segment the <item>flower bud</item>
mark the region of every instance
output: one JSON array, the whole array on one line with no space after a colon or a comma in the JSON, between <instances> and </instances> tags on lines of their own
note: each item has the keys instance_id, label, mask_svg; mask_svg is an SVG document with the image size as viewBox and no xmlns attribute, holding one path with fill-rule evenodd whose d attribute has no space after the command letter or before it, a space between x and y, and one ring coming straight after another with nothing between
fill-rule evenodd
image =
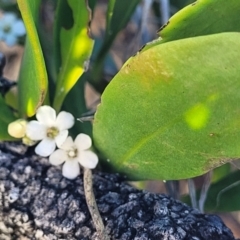
<instances>
[{"instance_id":1,"label":"flower bud","mask_svg":"<svg viewBox=\"0 0 240 240\"><path fill-rule=\"evenodd\" d=\"M26 131L26 127L27 121L23 119L19 119L13 122L8 125L8 131L9 135L13 136L11 137L19 138L23 138L25 135Z\"/></svg>"}]
</instances>

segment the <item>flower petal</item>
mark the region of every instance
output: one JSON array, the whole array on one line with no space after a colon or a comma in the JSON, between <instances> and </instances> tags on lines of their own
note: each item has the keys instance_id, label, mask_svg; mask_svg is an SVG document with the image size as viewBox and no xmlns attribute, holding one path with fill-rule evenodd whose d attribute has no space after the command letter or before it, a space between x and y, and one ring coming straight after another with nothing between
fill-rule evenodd
<instances>
[{"instance_id":1,"label":"flower petal","mask_svg":"<svg viewBox=\"0 0 240 240\"><path fill-rule=\"evenodd\" d=\"M46 157L53 153L56 147L55 141L51 139L47 138L44 139L37 145L35 149L35 153L41 156Z\"/></svg>"},{"instance_id":2,"label":"flower petal","mask_svg":"<svg viewBox=\"0 0 240 240\"><path fill-rule=\"evenodd\" d=\"M48 127L50 127L55 126L56 116L56 111L54 109L49 106L45 106L47 105L39 107L36 113L36 117L39 122L47 126Z\"/></svg>"},{"instance_id":3,"label":"flower petal","mask_svg":"<svg viewBox=\"0 0 240 240\"><path fill-rule=\"evenodd\" d=\"M74 118L72 114L64 111L63 111L59 113L56 120L56 126L60 129L58 130L63 130L71 128L74 124Z\"/></svg>"},{"instance_id":4,"label":"flower petal","mask_svg":"<svg viewBox=\"0 0 240 240\"><path fill-rule=\"evenodd\" d=\"M60 147L62 149L66 151L70 150L70 148L71 150L74 144L72 137L68 136L70 137L67 137L67 138Z\"/></svg>"},{"instance_id":5,"label":"flower petal","mask_svg":"<svg viewBox=\"0 0 240 240\"><path fill-rule=\"evenodd\" d=\"M77 147L79 151L85 150L90 148L92 144L92 140L91 139L88 135L81 133L82 134L78 134L74 142Z\"/></svg>"},{"instance_id":6,"label":"flower petal","mask_svg":"<svg viewBox=\"0 0 240 240\"><path fill-rule=\"evenodd\" d=\"M5 40L4 40L6 44L10 47L15 45L17 41L17 40L16 36L12 33L7 34L5 36Z\"/></svg>"},{"instance_id":7,"label":"flower petal","mask_svg":"<svg viewBox=\"0 0 240 240\"><path fill-rule=\"evenodd\" d=\"M5 36L5 33L3 32L1 28L3 28L0 23L0 37L1 41ZM0 21L1 23L1 18Z\"/></svg>"},{"instance_id":8,"label":"flower petal","mask_svg":"<svg viewBox=\"0 0 240 240\"><path fill-rule=\"evenodd\" d=\"M77 177L80 173L80 168L79 163L75 160L68 160L70 161L66 161L63 166L62 171L63 176L69 179L73 179Z\"/></svg>"},{"instance_id":9,"label":"flower petal","mask_svg":"<svg viewBox=\"0 0 240 240\"><path fill-rule=\"evenodd\" d=\"M16 20L16 15L14 13L8 12L10 13L5 13L1 19L5 25L12 25Z\"/></svg>"},{"instance_id":10,"label":"flower petal","mask_svg":"<svg viewBox=\"0 0 240 240\"><path fill-rule=\"evenodd\" d=\"M31 121L27 124L26 129L26 134L30 139L35 140L41 140L45 138L46 136L46 127L42 124L37 121L33 120L34 121Z\"/></svg>"},{"instance_id":11,"label":"flower petal","mask_svg":"<svg viewBox=\"0 0 240 240\"><path fill-rule=\"evenodd\" d=\"M26 32L25 27L22 21L21 20L17 20L13 26L12 25L12 30L16 36L23 36Z\"/></svg>"},{"instance_id":12,"label":"flower petal","mask_svg":"<svg viewBox=\"0 0 240 240\"><path fill-rule=\"evenodd\" d=\"M95 168L98 163L98 157L94 152L90 151L84 151L80 152L80 153L78 157L78 160L81 165L86 168L91 169Z\"/></svg>"},{"instance_id":13,"label":"flower petal","mask_svg":"<svg viewBox=\"0 0 240 240\"><path fill-rule=\"evenodd\" d=\"M57 145L58 148L61 148L62 144L64 143L67 138L68 134L68 130L62 130L64 131L60 131L58 135L55 137L55 141Z\"/></svg>"},{"instance_id":14,"label":"flower petal","mask_svg":"<svg viewBox=\"0 0 240 240\"><path fill-rule=\"evenodd\" d=\"M67 161L68 157L65 151L61 149L57 149L56 151L51 154L49 158L49 162L53 165L60 165L65 161Z\"/></svg>"}]
</instances>

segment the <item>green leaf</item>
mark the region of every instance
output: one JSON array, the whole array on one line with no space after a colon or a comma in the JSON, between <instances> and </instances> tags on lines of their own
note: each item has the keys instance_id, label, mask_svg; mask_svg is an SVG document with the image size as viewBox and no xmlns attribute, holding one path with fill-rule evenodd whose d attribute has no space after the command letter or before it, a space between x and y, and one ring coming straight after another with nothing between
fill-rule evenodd
<instances>
[{"instance_id":1,"label":"green leaf","mask_svg":"<svg viewBox=\"0 0 240 240\"><path fill-rule=\"evenodd\" d=\"M112 26L112 20L111 22L113 15L113 13L116 2L116 0L109 0L108 5L107 14L106 19L107 23L105 36L107 37L111 36L112 32L112 29L113 31L111 24Z\"/></svg>"},{"instance_id":2,"label":"green leaf","mask_svg":"<svg viewBox=\"0 0 240 240\"><path fill-rule=\"evenodd\" d=\"M240 33L223 33L218 34L180 40L158 45L133 57L120 71L110 83L103 94L101 103L96 114L93 129L94 140L97 147L110 161L105 163L112 167L114 171L127 175L130 179L162 179L169 180L189 178L203 174L211 169L221 165L226 162L240 157L240 113L239 106L240 96L239 92L240 86L239 77L240 51Z\"/></svg>"},{"instance_id":3,"label":"green leaf","mask_svg":"<svg viewBox=\"0 0 240 240\"><path fill-rule=\"evenodd\" d=\"M38 18L38 14L41 0L31 1L33 0L18 0L17 2L23 18L27 32L27 36L26 40L24 53L21 66L19 80L18 79L19 89L19 107L21 115L29 117L34 115L37 109L43 102L45 98L47 90L47 83L48 85L46 69L43 56L40 44L36 27L37 22Z\"/></svg>"},{"instance_id":4,"label":"green leaf","mask_svg":"<svg viewBox=\"0 0 240 240\"><path fill-rule=\"evenodd\" d=\"M100 79L101 72L103 69L104 62L105 58L107 55L110 48L118 33L125 27L132 15L137 6L140 2L140 0L111 0L108 4L107 18L106 31L104 38L103 43L97 55L96 59L94 59L93 71L90 77L90 82L94 84L96 84Z\"/></svg>"},{"instance_id":5,"label":"green leaf","mask_svg":"<svg viewBox=\"0 0 240 240\"><path fill-rule=\"evenodd\" d=\"M82 114L87 112L90 111L86 108L85 95L85 90L86 76L84 73L82 76L83 79L80 79L70 91L68 95L67 95L63 105L63 110L65 110L73 114L76 118L80 118ZM92 129L91 122L84 122L76 121L74 125L70 130L71 135L72 137L76 137L79 133L84 133L90 136L92 135Z\"/></svg>"},{"instance_id":6,"label":"green leaf","mask_svg":"<svg viewBox=\"0 0 240 240\"><path fill-rule=\"evenodd\" d=\"M57 23L55 26L56 44L60 47L58 49L61 53L61 65L57 81L55 96L53 104L54 108L59 111L66 96L71 89L76 83L77 81L84 72L85 65L86 65L90 57L92 51L93 45L93 40L89 37L88 30L89 26L88 25L90 20L89 15L89 10L86 4L86 1L72 0L68 0L68 4L72 11L72 19L73 17L72 26L66 30L65 26L66 22L69 23L70 16L64 12L65 8L63 7L67 4L66 0L62 0L64 1L59 1ZM60 44L56 41L58 40L57 36L61 37L60 38ZM58 19L62 17L65 19Z\"/></svg>"},{"instance_id":7,"label":"green leaf","mask_svg":"<svg viewBox=\"0 0 240 240\"><path fill-rule=\"evenodd\" d=\"M169 19L168 23L163 26L159 31L160 38L146 45L143 49L144 51L153 46L167 42L185 38L193 37L225 32L240 32L240 16L239 12L240 6L240 0L199 0L187 6L178 12Z\"/></svg>"},{"instance_id":8,"label":"green leaf","mask_svg":"<svg viewBox=\"0 0 240 240\"><path fill-rule=\"evenodd\" d=\"M240 17L239 13L240 5L240 0L199 0L184 8L176 14L170 19L168 24L160 30L160 35L162 38L162 42L167 42L179 39L191 37L211 34L225 32L231 32L240 31Z\"/></svg>"},{"instance_id":9,"label":"green leaf","mask_svg":"<svg viewBox=\"0 0 240 240\"><path fill-rule=\"evenodd\" d=\"M16 140L15 138L11 137L8 133L8 124L16 120L16 118L13 114L13 113L10 109L6 104L4 100L0 94L0 113L1 111L0 118L0 140L3 141Z\"/></svg>"},{"instance_id":10,"label":"green leaf","mask_svg":"<svg viewBox=\"0 0 240 240\"><path fill-rule=\"evenodd\" d=\"M217 211L222 212L239 211L240 209L240 200L239 202L240 194L240 176L239 171L236 171L231 173L223 178L222 178L217 182L211 185L208 191L206 202L204 207L205 211ZM186 195L182 197L181 201L183 201L188 204L190 204L190 199L189 195ZM196 195L199 196L199 190Z\"/></svg>"},{"instance_id":11,"label":"green leaf","mask_svg":"<svg viewBox=\"0 0 240 240\"><path fill-rule=\"evenodd\" d=\"M112 42L113 42L117 34L125 27L132 15L137 6L140 2L140 0L134 0L130 1L126 0L110 0L109 3L107 17L107 30L104 41L103 45L103 50L102 48L101 52L108 52L104 49L109 49L109 45L111 46Z\"/></svg>"},{"instance_id":12,"label":"green leaf","mask_svg":"<svg viewBox=\"0 0 240 240\"><path fill-rule=\"evenodd\" d=\"M212 184L209 190L205 204L205 210L208 211L221 211L221 212L225 211L229 212L232 211L236 211L240 210L240 176L239 171L235 171L219 181L214 184Z\"/></svg>"},{"instance_id":13,"label":"green leaf","mask_svg":"<svg viewBox=\"0 0 240 240\"><path fill-rule=\"evenodd\" d=\"M98 0L88 0L88 4L90 9L93 11L94 11L96 5L96 1ZM91 13L94 14L94 13L95 12Z\"/></svg>"},{"instance_id":14,"label":"green leaf","mask_svg":"<svg viewBox=\"0 0 240 240\"><path fill-rule=\"evenodd\" d=\"M193 2L195 1L193 0L170 0L171 5L175 7L174 8L180 9Z\"/></svg>"},{"instance_id":15,"label":"green leaf","mask_svg":"<svg viewBox=\"0 0 240 240\"><path fill-rule=\"evenodd\" d=\"M231 171L231 165L229 164L225 164L221 166L217 168L216 167L213 171L213 174L211 179L211 183L214 183L218 181L229 174Z\"/></svg>"}]
</instances>

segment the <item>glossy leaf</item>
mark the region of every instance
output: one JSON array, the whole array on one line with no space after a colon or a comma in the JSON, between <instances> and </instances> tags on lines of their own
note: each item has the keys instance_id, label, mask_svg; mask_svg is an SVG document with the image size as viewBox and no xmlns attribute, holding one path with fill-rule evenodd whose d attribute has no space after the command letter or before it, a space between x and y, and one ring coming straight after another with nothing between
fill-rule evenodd
<instances>
[{"instance_id":1,"label":"glossy leaf","mask_svg":"<svg viewBox=\"0 0 240 240\"><path fill-rule=\"evenodd\" d=\"M158 45L133 57L120 71L108 86L102 96L102 101L95 116L93 132L95 144L102 153L110 160L106 163L116 171L126 175L131 179L162 179L169 180L189 178L200 175L226 162L240 157L240 113L239 106L240 96L239 92L240 84L238 79L240 59L240 33L223 33L218 34L180 40Z\"/></svg>"},{"instance_id":2,"label":"glossy leaf","mask_svg":"<svg viewBox=\"0 0 240 240\"><path fill-rule=\"evenodd\" d=\"M1 111L0 118L0 140L2 141L6 141L13 140L15 139L8 134L8 124L13 121L17 119L16 118L13 114L13 113L10 109L6 104L2 96L0 94L0 113Z\"/></svg>"},{"instance_id":3,"label":"glossy leaf","mask_svg":"<svg viewBox=\"0 0 240 240\"><path fill-rule=\"evenodd\" d=\"M40 0L31 1L33 0L17 0L18 5L27 31L27 36L26 40L24 53L21 66L19 80L18 79L19 89L19 108L22 116L33 116L35 113L37 108L42 104L44 100L46 95L48 82L47 79L47 75L43 56L39 40L37 31L36 26L38 19L38 13L40 4Z\"/></svg>"},{"instance_id":4,"label":"glossy leaf","mask_svg":"<svg viewBox=\"0 0 240 240\"><path fill-rule=\"evenodd\" d=\"M59 49L61 53L61 65L59 73L57 80L57 84L55 96L53 105L56 110L59 111L66 96L71 89L76 83L79 78L83 74L90 57L92 51L93 45L93 40L89 36L88 31L90 18L88 6L86 5L86 1L72 0L67 1L59 1L59 5L58 18L64 17L64 19L59 19L58 23L55 27L56 41L60 36L60 42ZM67 5L66 4L67 2L72 12L72 25L70 28L66 29L64 24L69 21L70 16L64 12L63 4Z\"/></svg>"},{"instance_id":5,"label":"glossy leaf","mask_svg":"<svg viewBox=\"0 0 240 240\"><path fill-rule=\"evenodd\" d=\"M240 6L240 0L199 0L187 6L172 16L169 20L159 31L160 38L146 45L143 49L144 51L153 46L167 42L185 38L193 37L225 32L240 32L240 16L239 12Z\"/></svg>"},{"instance_id":6,"label":"glossy leaf","mask_svg":"<svg viewBox=\"0 0 240 240\"><path fill-rule=\"evenodd\" d=\"M240 1L238 0L231 0L227 1L223 0L199 0L184 8L172 17L166 27L162 28L159 33L162 38L162 42L166 42L184 38L212 34L216 33L227 32L240 31L240 22L239 24L240 15L239 17Z\"/></svg>"}]
</instances>

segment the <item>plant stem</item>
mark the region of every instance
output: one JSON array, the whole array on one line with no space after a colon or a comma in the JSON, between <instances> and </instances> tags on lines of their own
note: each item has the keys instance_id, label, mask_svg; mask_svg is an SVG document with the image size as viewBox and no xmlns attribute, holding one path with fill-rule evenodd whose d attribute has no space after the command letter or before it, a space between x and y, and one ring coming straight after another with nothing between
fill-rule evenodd
<instances>
[{"instance_id":1,"label":"plant stem","mask_svg":"<svg viewBox=\"0 0 240 240\"><path fill-rule=\"evenodd\" d=\"M94 224L98 234L100 240L110 240L110 238L106 232L101 216L98 209L93 191L92 180L92 171L89 169L84 168L84 189L86 201L88 208L92 218Z\"/></svg>"},{"instance_id":2,"label":"plant stem","mask_svg":"<svg viewBox=\"0 0 240 240\"><path fill-rule=\"evenodd\" d=\"M193 208L198 208L196 193L196 190L195 185L193 179L188 179L188 183L189 193L191 199L191 203Z\"/></svg>"},{"instance_id":3,"label":"plant stem","mask_svg":"<svg viewBox=\"0 0 240 240\"><path fill-rule=\"evenodd\" d=\"M204 180L202 189L200 194L199 205L199 209L203 214L204 210L204 206L207 196L208 191L211 184L212 171L210 171L204 175Z\"/></svg>"},{"instance_id":4,"label":"plant stem","mask_svg":"<svg viewBox=\"0 0 240 240\"><path fill-rule=\"evenodd\" d=\"M164 24L169 20L170 16L170 5L169 0L160 0L160 6L161 18L162 24Z\"/></svg>"}]
</instances>

